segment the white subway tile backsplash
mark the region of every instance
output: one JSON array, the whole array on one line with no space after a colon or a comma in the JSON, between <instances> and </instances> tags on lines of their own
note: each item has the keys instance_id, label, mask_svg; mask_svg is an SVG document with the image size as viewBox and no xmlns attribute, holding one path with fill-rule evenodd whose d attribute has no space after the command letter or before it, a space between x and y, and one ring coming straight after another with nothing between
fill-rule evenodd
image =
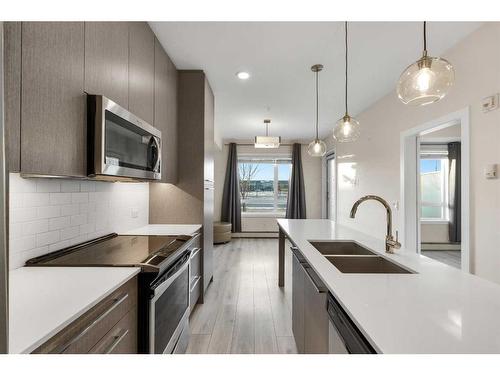
<instances>
[{"instance_id":1,"label":"white subway tile backsplash","mask_svg":"<svg viewBox=\"0 0 500 375\"><path fill-rule=\"evenodd\" d=\"M57 231L52 231L39 234L36 237L36 243L38 247L53 244L59 241L60 239L60 231L55 230Z\"/></svg>"},{"instance_id":2,"label":"white subway tile backsplash","mask_svg":"<svg viewBox=\"0 0 500 375\"><path fill-rule=\"evenodd\" d=\"M60 180L56 179L37 179L36 182L36 191L39 192L60 192L61 188L61 184Z\"/></svg>"},{"instance_id":3,"label":"white subway tile backsplash","mask_svg":"<svg viewBox=\"0 0 500 375\"><path fill-rule=\"evenodd\" d=\"M61 217L58 217L49 219L49 230L53 230L62 229L69 227L71 224L71 220L69 216L65 216Z\"/></svg>"},{"instance_id":4,"label":"white subway tile backsplash","mask_svg":"<svg viewBox=\"0 0 500 375\"><path fill-rule=\"evenodd\" d=\"M80 181L72 180L63 180L65 181L61 181L61 192L79 192L80 190L80 186L81 182Z\"/></svg>"},{"instance_id":5,"label":"white subway tile backsplash","mask_svg":"<svg viewBox=\"0 0 500 375\"><path fill-rule=\"evenodd\" d=\"M78 204L71 204L69 205L65 205L61 206L61 216L69 216L78 214L80 212L80 208Z\"/></svg>"},{"instance_id":6,"label":"white subway tile backsplash","mask_svg":"<svg viewBox=\"0 0 500 375\"><path fill-rule=\"evenodd\" d=\"M22 235L26 235L24 236L35 234L46 232L48 231L49 227L49 223L47 219L41 219L43 220L39 220L28 222L26 222L22 224Z\"/></svg>"},{"instance_id":7,"label":"white subway tile backsplash","mask_svg":"<svg viewBox=\"0 0 500 375\"><path fill-rule=\"evenodd\" d=\"M71 227L63 230L62 229L60 233L61 235L61 240L66 240L71 239L77 237L80 233L80 228L78 227Z\"/></svg>"},{"instance_id":8,"label":"white subway tile backsplash","mask_svg":"<svg viewBox=\"0 0 500 375\"><path fill-rule=\"evenodd\" d=\"M32 207L45 206L49 205L49 197L50 197L49 193L25 193L24 196L23 206L26 207Z\"/></svg>"},{"instance_id":9,"label":"white subway tile backsplash","mask_svg":"<svg viewBox=\"0 0 500 375\"><path fill-rule=\"evenodd\" d=\"M21 208L9 208L9 210L10 222L15 223L24 222L36 219L37 217L37 208L35 207L25 207Z\"/></svg>"},{"instance_id":10,"label":"white subway tile backsplash","mask_svg":"<svg viewBox=\"0 0 500 375\"><path fill-rule=\"evenodd\" d=\"M37 217L40 218L51 218L60 216L61 211L61 207L59 206L46 206L42 207L38 207L37 210Z\"/></svg>"},{"instance_id":11,"label":"white subway tile backsplash","mask_svg":"<svg viewBox=\"0 0 500 375\"><path fill-rule=\"evenodd\" d=\"M87 203L88 201L88 193L82 192L84 193L72 193L72 203Z\"/></svg>"},{"instance_id":12,"label":"white subway tile backsplash","mask_svg":"<svg viewBox=\"0 0 500 375\"><path fill-rule=\"evenodd\" d=\"M114 183L94 181L43 179L24 179L18 174L11 173L9 177L9 242L10 246L9 267L13 269L23 266L26 260L35 257L114 232L120 232L146 225L148 221L149 211L149 187L147 183ZM138 218L131 218L131 208L138 209Z\"/></svg>"},{"instance_id":13,"label":"white subway tile backsplash","mask_svg":"<svg viewBox=\"0 0 500 375\"><path fill-rule=\"evenodd\" d=\"M70 204L71 202L71 193L50 193L50 205L61 205Z\"/></svg>"},{"instance_id":14,"label":"white subway tile backsplash","mask_svg":"<svg viewBox=\"0 0 500 375\"><path fill-rule=\"evenodd\" d=\"M85 224L87 221L87 214L81 214L77 215L71 216L71 226L75 226Z\"/></svg>"}]
</instances>

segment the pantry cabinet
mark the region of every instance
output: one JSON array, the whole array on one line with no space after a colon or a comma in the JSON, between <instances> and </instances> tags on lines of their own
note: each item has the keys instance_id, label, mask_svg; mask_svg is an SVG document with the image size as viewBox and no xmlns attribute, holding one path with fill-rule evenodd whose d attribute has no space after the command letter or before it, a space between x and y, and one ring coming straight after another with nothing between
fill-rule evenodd
<instances>
[{"instance_id":1,"label":"pantry cabinet","mask_svg":"<svg viewBox=\"0 0 500 375\"><path fill-rule=\"evenodd\" d=\"M154 93L154 126L162 132L162 178L161 182L170 183L177 183L178 179L177 172L177 86L178 74L177 69L163 49L159 41L155 37L155 44Z\"/></svg>"}]
</instances>

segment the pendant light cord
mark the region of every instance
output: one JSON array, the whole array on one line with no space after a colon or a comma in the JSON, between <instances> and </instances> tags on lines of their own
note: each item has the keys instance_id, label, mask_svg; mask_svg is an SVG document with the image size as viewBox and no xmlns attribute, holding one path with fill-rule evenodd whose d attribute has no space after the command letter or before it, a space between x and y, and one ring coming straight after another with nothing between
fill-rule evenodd
<instances>
[{"instance_id":1,"label":"pendant light cord","mask_svg":"<svg viewBox=\"0 0 500 375\"><path fill-rule=\"evenodd\" d=\"M316 78L315 76L316 80L316 140L317 142L319 138L318 134L319 108L319 102L318 83L318 77L319 71L317 71L315 72Z\"/></svg>"},{"instance_id":2,"label":"pendant light cord","mask_svg":"<svg viewBox=\"0 0 500 375\"><path fill-rule=\"evenodd\" d=\"M345 114L347 117L348 113L348 38L347 21L345 21Z\"/></svg>"},{"instance_id":3,"label":"pendant light cord","mask_svg":"<svg viewBox=\"0 0 500 375\"><path fill-rule=\"evenodd\" d=\"M427 55L427 46L426 29L426 21L424 21L423 24L423 34L424 50L424 55Z\"/></svg>"}]
</instances>

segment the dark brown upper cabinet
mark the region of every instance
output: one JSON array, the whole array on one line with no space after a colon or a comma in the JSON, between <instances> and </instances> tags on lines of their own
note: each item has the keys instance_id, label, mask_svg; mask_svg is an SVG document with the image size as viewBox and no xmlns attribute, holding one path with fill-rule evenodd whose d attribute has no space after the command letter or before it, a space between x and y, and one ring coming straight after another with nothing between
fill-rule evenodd
<instances>
[{"instance_id":1,"label":"dark brown upper cabinet","mask_svg":"<svg viewBox=\"0 0 500 375\"><path fill-rule=\"evenodd\" d=\"M125 108L129 107L129 22L85 22L85 92L92 94L96 94L103 95Z\"/></svg>"},{"instance_id":2,"label":"dark brown upper cabinet","mask_svg":"<svg viewBox=\"0 0 500 375\"><path fill-rule=\"evenodd\" d=\"M149 26L146 22L129 22L129 111L152 125L154 120L154 80L155 58L155 37Z\"/></svg>"},{"instance_id":3,"label":"dark brown upper cabinet","mask_svg":"<svg viewBox=\"0 0 500 375\"><path fill-rule=\"evenodd\" d=\"M154 126L162 132L162 177L161 182L170 183L177 183L178 179L177 166L177 87L178 73L175 66L163 49L159 42L155 37L155 52L154 91Z\"/></svg>"},{"instance_id":4,"label":"dark brown upper cabinet","mask_svg":"<svg viewBox=\"0 0 500 375\"><path fill-rule=\"evenodd\" d=\"M86 98L84 92L84 22L27 22L22 24L22 49L21 122L21 172L29 174L37 174L81 177L86 175L86 127L85 120Z\"/></svg>"},{"instance_id":5,"label":"dark brown upper cabinet","mask_svg":"<svg viewBox=\"0 0 500 375\"><path fill-rule=\"evenodd\" d=\"M20 172L20 138L21 134L20 130L21 112L21 22L4 22L4 99L5 111L4 115L5 123L6 151L9 172Z\"/></svg>"}]
</instances>

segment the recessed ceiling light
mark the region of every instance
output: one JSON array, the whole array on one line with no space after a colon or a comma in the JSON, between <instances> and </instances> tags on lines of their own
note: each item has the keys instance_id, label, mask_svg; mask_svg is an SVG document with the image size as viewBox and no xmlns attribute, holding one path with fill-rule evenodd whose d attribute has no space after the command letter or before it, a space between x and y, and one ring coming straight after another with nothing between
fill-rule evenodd
<instances>
[{"instance_id":1,"label":"recessed ceiling light","mask_svg":"<svg viewBox=\"0 0 500 375\"><path fill-rule=\"evenodd\" d=\"M246 79L250 78L250 74L248 72L242 71L240 73L239 71L236 75L239 79L244 80L248 80Z\"/></svg>"}]
</instances>

